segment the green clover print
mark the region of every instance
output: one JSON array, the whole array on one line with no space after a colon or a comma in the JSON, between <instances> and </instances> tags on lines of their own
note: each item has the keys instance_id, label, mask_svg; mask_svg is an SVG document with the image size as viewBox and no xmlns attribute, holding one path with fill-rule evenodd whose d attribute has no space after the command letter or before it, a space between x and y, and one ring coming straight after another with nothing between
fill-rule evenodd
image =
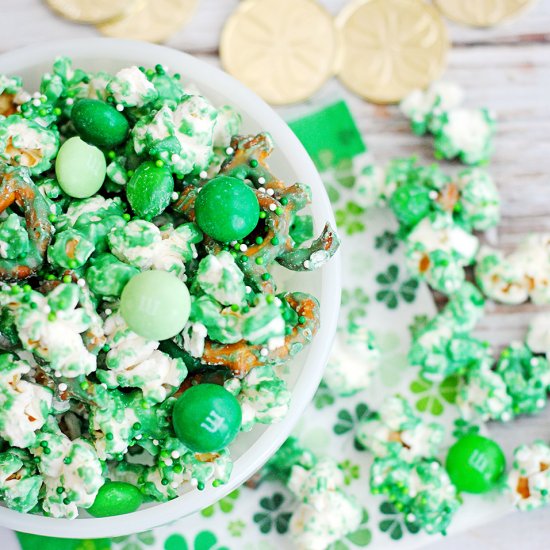
<instances>
[{"instance_id":1,"label":"green clover print","mask_svg":"<svg viewBox=\"0 0 550 550\"><path fill-rule=\"evenodd\" d=\"M335 213L336 224L341 231L345 231L346 235L352 235L361 232L365 230L365 225L361 219L366 210L353 201L347 201L345 206L336 210Z\"/></svg>"},{"instance_id":2,"label":"green clover print","mask_svg":"<svg viewBox=\"0 0 550 550\"><path fill-rule=\"evenodd\" d=\"M410 385L410 390L421 397L416 401L415 406L419 412L428 412L435 416L440 416L444 410L443 400L449 404L455 404L458 391L459 377L455 375L451 375L438 384L419 378L413 381Z\"/></svg>"},{"instance_id":3,"label":"green clover print","mask_svg":"<svg viewBox=\"0 0 550 550\"><path fill-rule=\"evenodd\" d=\"M194 550L229 550L229 548L225 546L217 546L218 542L217 537L212 531L201 531L195 537L192 548ZM164 543L164 550L190 550L191 548L188 544L184 536L178 533L174 533L167 538Z\"/></svg>"},{"instance_id":4,"label":"green clover print","mask_svg":"<svg viewBox=\"0 0 550 550\"><path fill-rule=\"evenodd\" d=\"M344 478L344 483L346 486L350 485L353 480L359 479L360 475L360 466L352 463L349 459L346 459L341 462L338 465L343 474Z\"/></svg>"},{"instance_id":5,"label":"green clover print","mask_svg":"<svg viewBox=\"0 0 550 550\"><path fill-rule=\"evenodd\" d=\"M359 320L367 316L367 311L366 307L370 300L368 295L360 286L352 289L343 289L342 292L341 303L343 307L348 307L347 318L348 326L359 323Z\"/></svg>"},{"instance_id":6,"label":"green clover print","mask_svg":"<svg viewBox=\"0 0 550 550\"><path fill-rule=\"evenodd\" d=\"M378 249L385 250L388 254L392 254L399 246L399 242L397 238L396 233L385 230L383 233L375 237L375 248Z\"/></svg>"},{"instance_id":7,"label":"green clover print","mask_svg":"<svg viewBox=\"0 0 550 550\"><path fill-rule=\"evenodd\" d=\"M227 529L229 533L232 537L241 537L243 533L246 526L246 523L242 520L234 520L230 522L229 521L227 528Z\"/></svg>"},{"instance_id":8,"label":"green clover print","mask_svg":"<svg viewBox=\"0 0 550 550\"><path fill-rule=\"evenodd\" d=\"M235 502L238 498L240 493L238 488L221 499L216 503L206 508L201 511L201 515L205 517L211 517L215 512L216 506L219 506L221 512L226 514L231 512L233 510Z\"/></svg>"},{"instance_id":9,"label":"green clover print","mask_svg":"<svg viewBox=\"0 0 550 550\"><path fill-rule=\"evenodd\" d=\"M319 386L315 394L313 399L313 403L316 409L320 410L331 405L335 402L335 398L330 389L326 384L326 383L322 381Z\"/></svg>"},{"instance_id":10,"label":"green clover print","mask_svg":"<svg viewBox=\"0 0 550 550\"><path fill-rule=\"evenodd\" d=\"M390 309L395 309L398 305L400 296L406 303L411 303L415 300L418 287L418 280L411 278L401 282L398 281L399 275L399 267L393 264L388 267L386 271L379 273L376 277L376 281L383 288L376 293L376 300L383 303Z\"/></svg>"},{"instance_id":11,"label":"green clover print","mask_svg":"<svg viewBox=\"0 0 550 550\"><path fill-rule=\"evenodd\" d=\"M327 547L327 550L350 550L350 547L345 543L348 541L355 545L355 547L365 547L369 545L373 536L367 525L369 517L369 515L366 509L364 509L361 523L357 530L349 534L344 538L334 543Z\"/></svg>"},{"instance_id":12,"label":"green clover print","mask_svg":"<svg viewBox=\"0 0 550 550\"><path fill-rule=\"evenodd\" d=\"M292 513L281 511L281 507L285 501L285 497L280 493L274 493L272 497L263 497L260 501L260 506L264 510L253 515L253 522L256 523L261 533L267 534L271 531L273 526L279 534L283 534L287 532L289 523Z\"/></svg>"},{"instance_id":13,"label":"green clover print","mask_svg":"<svg viewBox=\"0 0 550 550\"><path fill-rule=\"evenodd\" d=\"M392 540L398 540L402 538L404 533L404 526L408 532L412 534L417 534L420 529L417 524L406 521L392 503L388 502L383 502L380 506L380 512L387 517L379 522L378 526L381 531L388 534Z\"/></svg>"},{"instance_id":14,"label":"green clover print","mask_svg":"<svg viewBox=\"0 0 550 550\"><path fill-rule=\"evenodd\" d=\"M410 333L413 340L417 339L424 330L429 323L430 319L425 313L421 315L415 315L412 322L408 328Z\"/></svg>"},{"instance_id":15,"label":"green clover print","mask_svg":"<svg viewBox=\"0 0 550 550\"><path fill-rule=\"evenodd\" d=\"M333 432L337 435L342 435L347 434L350 432L354 433L354 429L358 422L373 415L374 414L364 402L357 404L353 413L346 409L341 409L337 415L337 421L333 428ZM366 450L358 440L354 438L354 445L355 449L361 451Z\"/></svg>"}]
</instances>

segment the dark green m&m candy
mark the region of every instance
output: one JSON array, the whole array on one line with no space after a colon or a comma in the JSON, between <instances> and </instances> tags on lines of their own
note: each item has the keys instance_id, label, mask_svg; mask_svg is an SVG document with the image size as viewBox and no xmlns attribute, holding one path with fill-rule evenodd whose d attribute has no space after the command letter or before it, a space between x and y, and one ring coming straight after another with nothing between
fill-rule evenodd
<instances>
[{"instance_id":1,"label":"dark green m&m candy","mask_svg":"<svg viewBox=\"0 0 550 550\"><path fill-rule=\"evenodd\" d=\"M141 493L137 487L129 483L116 481L112 482L108 481L100 488L93 504L87 511L93 516L99 518L119 515L131 513L137 510L143 502L143 498Z\"/></svg>"},{"instance_id":2,"label":"dark green m&m candy","mask_svg":"<svg viewBox=\"0 0 550 550\"><path fill-rule=\"evenodd\" d=\"M445 467L453 483L459 491L471 493L483 493L492 490L502 476L505 470L506 463L504 454L499 445L490 439L476 434L469 434L458 440L449 450L446 461Z\"/></svg>"},{"instance_id":3,"label":"dark green m&m candy","mask_svg":"<svg viewBox=\"0 0 550 550\"><path fill-rule=\"evenodd\" d=\"M129 131L129 124L125 117L113 106L103 101L92 99L80 99L74 105L71 112L71 119L76 130L81 138L86 142L101 148L112 148L124 142Z\"/></svg>"},{"instance_id":4,"label":"dark green m&m candy","mask_svg":"<svg viewBox=\"0 0 550 550\"><path fill-rule=\"evenodd\" d=\"M223 387L218 385L205 383L193 386L185 391L179 398L174 407L173 414L173 426L177 436L184 445L194 452L204 453L220 451L236 438L242 422L242 414L240 405L237 399Z\"/></svg>"},{"instance_id":5,"label":"dark green m&m candy","mask_svg":"<svg viewBox=\"0 0 550 550\"><path fill-rule=\"evenodd\" d=\"M214 239L221 242L228 242L242 239L251 233L255 228L259 219L260 209L257 197L253 189L241 180L237 178L226 176L218 176L207 183L201 190L196 200L195 205L196 222L204 233Z\"/></svg>"},{"instance_id":6,"label":"dark green m&m candy","mask_svg":"<svg viewBox=\"0 0 550 550\"><path fill-rule=\"evenodd\" d=\"M127 185L126 190L127 198L134 212L140 217L150 219L162 213L170 203L171 197L174 190L174 179L169 169L165 166L160 166L151 161L147 161L138 166Z\"/></svg>"}]
</instances>

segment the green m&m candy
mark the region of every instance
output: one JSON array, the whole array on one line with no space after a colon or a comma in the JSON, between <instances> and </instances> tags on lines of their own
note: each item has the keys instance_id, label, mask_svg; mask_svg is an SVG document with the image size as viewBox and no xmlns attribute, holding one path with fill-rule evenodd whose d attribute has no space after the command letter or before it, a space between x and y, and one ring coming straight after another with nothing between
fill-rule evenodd
<instances>
[{"instance_id":1,"label":"green m&m candy","mask_svg":"<svg viewBox=\"0 0 550 550\"><path fill-rule=\"evenodd\" d=\"M80 99L74 105L71 112L71 119L76 130L80 137L85 141L98 147L107 148L112 148L124 142L129 131L129 124L125 117L113 106L103 101L92 99Z\"/></svg>"},{"instance_id":2,"label":"green m&m candy","mask_svg":"<svg viewBox=\"0 0 550 550\"><path fill-rule=\"evenodd\" d=\"M61 146L58 153L55 166L56 177L62 190L68 195L75 198L87 198L97 193L103 184L106 174L106 163L104 155L97 147L87 144L78 137L72 137Z\"/></svg>"},{"instance_id":3,"label":"green m&m candy","mask_svg":"<svg viewBox=\"0 0 550 550\"><path fill-rule=\"evenodd\" d=\"M476 434L469 434L458 440L449 450L445 466L453 483L459 491L471 493L483 493L492 490L503 474L505 470L506 463L504 454L499 445L490 439Z\"/></svg>"},{"instance_id":4,"label":"green m&m candy","mask_svg":"<svg viewBox=\"0 0 550 550\"><path fill-rule=\"evenodd\" d=\"M162 213L169 204L174 190L174 181L170 170L164 166L159 166L155 163L151 161L146 161L139 166L135 171L126 188L127 198L134 212L140 217L150 219Z\"/></svg>"},{"instance_id":5,"label":"green m&m candy","mask_svg":"<svg viewBox=\"0 0 550 550\"><path fill-rule=\"evenodd\" d=\"M221 450L234 440L238 433L242 422L242 413L240 405L237 399L223 387L215 384L205 383L190 387L180 396L174 407L173 414L173 426L177 436L190 450L201 453L214 452Z\"/></svg>"},{"instance_id":6,"label":"green m&m candy","mask_svg":"<svg viewBox=\"0 0 550 550\"><path fill-rule=\"evenodd\" d=\"M423 186L412 184L406 184L399 187L392 195L390 199L390 206L395 215L400 222L408 226L414 226L429 213L431 207L432 201L430 197L430 190Z\"/></svg>"},{"instance_id":7,"label":"green m&m candy","mask_svg":"<svg viewBox=\"0 0 550 550\"><path fill-rule=\"evenodd\" d=\"M140 273L131 278L122 291L120 306L121 315L131 330L145 338L158 341L170 338L182 331L189 317L190 311L190 296L186 285L172 273L158 270L153 270Z\"/></svg>"},{"instance_id":8,"label":"green m&m candy","mask_svg":"<svg viewBox=\"0 0 550 550\"><path fill-rule=\"evenodd\" d=\"M253 189L241 180L237 178L225 176L218 176L207 183L201 190L195 202L195 208L196 222L205 234L220 242L228 242L244 238L254 230L259 220L260 209L257 197Z\"/></svg>"},{"instance_id":9,"label":"green m&m candy","mask_svg":"<svg viewBox=\"0 0 550 550\"><path fill-rule=\"evenodd\" d=\"M137 487L129 483L114 481L112 482L106 482L99 490L92 506L87 509L88 513L97 518L113 516L131 513L137 510L143 502L143 498L141 493Z\"/></svg>"}]
</instances>

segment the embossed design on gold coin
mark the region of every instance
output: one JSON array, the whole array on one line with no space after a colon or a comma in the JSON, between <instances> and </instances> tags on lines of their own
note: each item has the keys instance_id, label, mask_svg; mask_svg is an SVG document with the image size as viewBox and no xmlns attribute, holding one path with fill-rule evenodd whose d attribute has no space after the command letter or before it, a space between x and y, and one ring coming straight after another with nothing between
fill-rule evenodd
<instances>
[{"instance_id":1,"label":"embossed design on gold coin","mask_svg":"<svg viewBox=\"0 0 550 550\"><path fill-rule=\"evenodd\" d=\"M56 12L66 18L74 21L86 23L101 23L125 13L134 2L134 0L46 0L48 5Z\"/></svg>"},{"instance_id":2,"label":"embossed design on gold coin","mask_svg":"<svg viewBox=\"0 0 550 550\"><path fill-rule=\"evenodd\" d=\"M197 4L197 0L138 0L137 6L123 17L114 19L98 26L99 30L104 34L112 37L133 39L154 42L163 42L176 32L190 19L194 12Z\"/></svg>"},{"instance_id":3,"label":"embossed design on gold coin","mask_svg":"<svg viewBox=\"0 0 550 550\"><path fill-rule=\"evenodd\" d=\"M391 103L399 101L415 88L423 88L440 76L444 68L449 45L445 26L438 12L423 0L361 0L351 4L341 12L336 21L341 36L342 46L338 76L347 87L364 98L377 103Z\"/></svg>"},{"instance_id":4,"label":"embossed design on gold coin","mask_svg":"<svg viewBox=\"0 0 550 550\"><path fill-rule=\"evenodd\" d=\"M446 17L462 24L479 27L486 27L496 25L516 15L532 3L532 0L436 0L436 4Z\"/></svg>"},{"instance_id":5,"label":"embossed design on gold coin","mask_svg":"<svg viewBox=\"0 0 550 550\"><path fill-rule=\"evenodd\" d=\"M332 17L314 0L244 0L227 22L222 34L220 50L222 64L226 70L272 104L289 104L307 99L322 86L333 73L337 50L337 36Z\"/></svg>"}]
</instances>

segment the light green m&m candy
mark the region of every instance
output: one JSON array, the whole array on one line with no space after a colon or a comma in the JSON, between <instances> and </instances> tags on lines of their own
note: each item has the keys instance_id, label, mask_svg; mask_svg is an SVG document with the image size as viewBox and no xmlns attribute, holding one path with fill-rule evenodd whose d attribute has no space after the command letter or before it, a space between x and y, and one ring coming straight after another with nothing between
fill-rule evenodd
<instances>
[{"instance_id":1,"label":"light green m&m candy","mask_svg":"<svg viewBox=\"0 0 550 550\"><path fill-rule=\"evenodd\" d=\"M87 144L78 137L72 137L61 146L58 153L55 166L56 177L62 190L68 195L75 198L87 198L95 194L102 187L106 174L106 163L104 155L97 147Z\"/></svg>"},{"instance_id":2,"label":"light green m&m candy","mask_svg":"<svg viewBox=\"0 0 550 550\"><path fill-rule=\"evenodd\" d=\"M206 383L193 386L185 391L179 398L174 407L173 414L173 426L177 436L184 445L194 452L205 453L219 451L227 446L238 434L242 421L242 412L239 402L231 393L221 386Z\"/></svg>"},{"instance_id":3,"label":"light green m&m candy","mask_svg":"<svg viewBox=\"0 0 550 550\"><path fill-rule=\"evenodd\" d=\"M453 483L459 491L471 493L483 493L492 490L504 473L506 464L505 457L499 445L490 439L476 434L469 434L458 440L449 450L446 461L445 467Z\"/></svg>"},{"instance_id":4,"label":"light green m&m candy","mask_svg":"<svg viewBox=\"0 0 550 550\"><path fill-rule=\"evenodd\" d=\"M171 172L166 166L159 166L155 163L151 161L146 161L139 166L128 183L126 190L128 200L134 212L140 217L150 219L162 213L169 204L174 190L174 181Z\"/></svg>"},{"instance_id":5,"label":"light green m&m candy","mask_svg":"<svg viewBox=\"0 0 550 550\"><path fill-rule=\"evenodd\" d=\"M259 220L260 208L255 192L240 179L226 176L218 176L207 183L201 190L195 202L195 208L196 222L205 234L218 241L227 242L244 238L254 230Z\"/></svg>"},{"instance_id":6,"label":"light green m&m candy","mask_svg":"<svg viewBox=\"0 0 550 550\"><path fill-rule=\"evenodd\" d=\"M143 498L141 493L138 488L131 484L124 482L113 481L105 483L99 490L94 502L92 506L87 509L88 513L96 518L113 516L131 513L137 510L143 502Z\"/></svg>"},{"instance_id":7,"label":"light green m&m candy","mask_svg":"<svg viewBox=\"0 0 550 550\"><path fill-rule=\"evenodd\" d=\"M170 338L182 331L189 317L190 311L190 297L189 292L185 284L173 274L165 271L152 270L140 273L131 278L122 291L120 306L121 315L132 331L145 338L158 341Z\"/></svg>"},{"instance_id":8,"label":"light green m&m candy","mask_svg":"<svg viewBox=\"0 0 550 550\"><path fill-rule=\"evenodd\" d=\"M85 141L96 146L104 148L112 148L124 142L129 131L129 124L125 117L111 105L103 101L92 99L80 99L74 105L71 112L71 119L76 130L81 138Z\"/></svg>"}]
</instances>

